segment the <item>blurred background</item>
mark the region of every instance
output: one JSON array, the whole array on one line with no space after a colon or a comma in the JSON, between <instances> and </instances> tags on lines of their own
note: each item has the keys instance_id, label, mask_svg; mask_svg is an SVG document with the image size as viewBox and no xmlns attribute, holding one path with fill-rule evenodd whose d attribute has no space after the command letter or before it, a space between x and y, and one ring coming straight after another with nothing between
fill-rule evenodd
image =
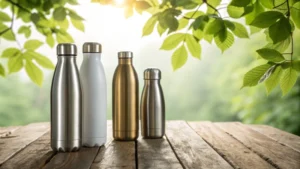
<instances>
[{"instance_id":1,"label":"blurred background","mask_svg":"<svg viewBox=\"0 0 300 169\"><path fill-rule=\"evenodd\" d=\"M150 16L146 13L142 15L136 14L128 20L124 18L123 9L100 5L81 0L79 6L72 7L82 16L86 19L85 23L85 33L80 32L73 28L68 31L73 37L78 48L77 64L80 68L82 60L81 48L84 42L90 41L99 42L103 45L102 61L105 68L108 88L108 106L107 117L111 120L112 108L111 90L113 73L117 65L117 52L123 50L129 50L134 52L134 65L138 74L141 94L143 86L143 70L149 67L156 67L162 70L162 85L166 103L166 120L211 121L240 121L244 123L265 124L273 126L295 134L300 135L300 84L299 80L294 88L283 98L278 86L271 94L267 95L265 88L262 84L252 88L241 88L244 74L259 63L255 50L266 44L265 36L262 32L252 35L250 39L235 39L236 43L228 50L222 54L216 46L202 41L202 57L201 61L191 57L183 68L173 71L171 64L172 51L163 51L159 50L164 38L155 33L146 37L142 37L142 29L144 24ZM6 78L0 77L0 126L24 125L30 123L50 120L50 91L53 71L44 70L45 76L43 86L39 87L29 80L24 70L20 73L10 74ZM47 44L37 50L47 56L56 64L56 53L55 48L51 49ZM300 57L300 32L295 32L295 55ZM0 46L0 53L7 47L18 45L1 39ZM43 36L34 31L31 38L44 40ZM26 39L19 38L20 44L24 43ZM17 28L20 23L15 22Z\"/></svg>"}]
</instances>

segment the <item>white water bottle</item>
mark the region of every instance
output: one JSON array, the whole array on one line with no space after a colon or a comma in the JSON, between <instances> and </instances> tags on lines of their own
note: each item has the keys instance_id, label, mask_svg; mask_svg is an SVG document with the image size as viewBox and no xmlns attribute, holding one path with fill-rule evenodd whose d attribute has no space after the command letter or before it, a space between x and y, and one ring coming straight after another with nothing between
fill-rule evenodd
<instances>
[{"instance_id":1,"label":"white water bottle","mask_svg":"<svg viewBox=\"0 0 300 169\"><path fill-rule=\"evenodd\" d=\"M83 146L91 147L103 145L106 141L107 129L107 122L106 118L107 108L107 94L106 79L104 69L101 60L101 53L102 49L101 44L88 42L83 44L83 61L80 70L80 77L82 85L83 98L82 125L82 140Z\"/></svg>"}]
</instances>

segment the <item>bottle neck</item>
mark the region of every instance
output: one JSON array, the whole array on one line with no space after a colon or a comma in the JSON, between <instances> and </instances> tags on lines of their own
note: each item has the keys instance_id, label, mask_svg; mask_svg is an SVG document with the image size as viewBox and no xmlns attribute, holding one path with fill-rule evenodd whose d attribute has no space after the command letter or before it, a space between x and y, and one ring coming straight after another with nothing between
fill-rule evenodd
<instances>
[{"instance_id":1,"label":"bottle neck","mask_svg":"<svg viewBox=\"0 0 300 169\"><path fill-rule=\"evenodd\" d=\"M118 59L118 63L121 64L130 64L131 66L132 62L132 59L126 59L122 58L124 59Z\"/></svg>"},{"instance_id":2,"label":"bottle neck","mask_svg":"<svg viewBox=\"0 0 300 169\"><path fill-rule=\"evenodd\" d=\"M144 83L147 85L154 84L160 84L160 79L144 79Z\"/></svg>"},{"instance_id":3,"label":"bottle neck","mask_svg":"<svg viewBox=\"0 0 300 169\"><path fill-rule=\"evenodd\" d=\"M87 59L101 60L101 53L83 53L83 58L84 60Z\"/></svg>"},{"instance_id":4,"label":"bottle neck","mask_svg":"<svg viewBox=\"0 0 300 169\"><path fill-rule=\"evenodd\" d=\"M58 56L58 60L61 61L76 61L76 56Z\"/></svg>"}]
</instances>

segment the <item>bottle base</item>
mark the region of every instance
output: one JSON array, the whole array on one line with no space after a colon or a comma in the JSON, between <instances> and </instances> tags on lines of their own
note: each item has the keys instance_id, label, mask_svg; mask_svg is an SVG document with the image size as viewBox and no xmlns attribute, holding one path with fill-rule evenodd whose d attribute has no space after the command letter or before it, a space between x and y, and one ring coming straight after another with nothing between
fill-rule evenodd
<instances>
[{"instance_id":1,"label":"bottle base","mask_svg":"<svg viewBox=\"0 0 300 169\"><path fill-rule=\"evenodd\" d=\"M145 131L142 130L142 134L141 132L143 138L146 139L159 139L163 137L165 133L161 128L152 128L148 129Z\"/></svg>"},{"instance_id":2,"label":"bottle base","mask_svg":"<svg viewBox=\"0 0 300 169\"><path fill-rule=\"evenodd\" d=\"M79 140L70 140L72 141L64 140L51 140L51 148L54 150L52 151L61 152L71 152L78 151L81 147L81 140L77 139Z\"/></svg>"},{"instance_id":3,"label":"bottle base","mask_svg":"<svg viewBox=\"0 0 300 169\"><path fill-rule=\"evenodd\" d=\"M137 131L115 131L114 130L113 135L114 140L119 141L133 141L137 140L138 136L138 135Z\"/></svg>"},{"instance_id":4,"label":"bottle base","mask_svg":"<svg viewBox=\"0 0 300 169\"><path fill-rule=\"evenodd\" d=\"M95 147L104 145L106 142L106 137L101 137L97 138L83 138L83 146L88 147Z\"/></svg>"}]
</instances>

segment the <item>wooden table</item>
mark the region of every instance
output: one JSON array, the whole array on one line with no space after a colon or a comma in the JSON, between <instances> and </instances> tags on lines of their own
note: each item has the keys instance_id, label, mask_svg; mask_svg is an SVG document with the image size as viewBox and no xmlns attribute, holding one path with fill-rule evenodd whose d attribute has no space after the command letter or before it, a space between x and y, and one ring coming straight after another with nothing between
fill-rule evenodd
<instances>
[{"instance_id":1,"label":"wooden table","mask_svg":"<svg viewBox=\"0 0 300 169\"><path fill-rule=\"evenodd\" d=\"M300 137L288 133L275 128L263 125L247 125L236 122L224 123L200 122L170 121L166 122L166 136L162 139L157 139L145 140L140 137L137 141L123 142L112 141L111 130L111 121L108 121L108 141L105 146L92 148L82 148L79 152L67 153L56 153L51 150L50 145L49 123L35 123L24 126L5 127L0 129L0 169L32 169L39 168L52 169L56 168L77 169L98 168L102 169L111 168L131 168L176 169L188 168L192 169L202 168L215 169L229 168L264 169L274 168L291 169L300 169Z\"/></svg>"}]
</instances>

